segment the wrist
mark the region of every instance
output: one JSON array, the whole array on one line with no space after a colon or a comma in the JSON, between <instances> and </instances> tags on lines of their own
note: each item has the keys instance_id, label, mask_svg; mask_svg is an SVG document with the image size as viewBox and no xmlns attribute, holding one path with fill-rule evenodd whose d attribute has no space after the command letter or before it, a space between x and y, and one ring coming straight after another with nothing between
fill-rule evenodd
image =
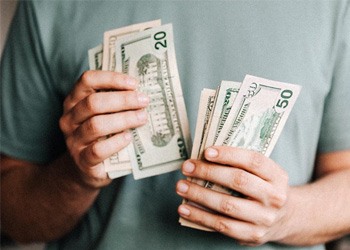
<instances>
[{"instance_id":1,"label":"wrist","mask_svg":"<svg viewBox=\"0 0 350 250\"><path fill-rule=\"evenodd\" d=\"M297 246L310 245L308 242L308 235L300 233L305 226L303 219L300 213L300 208L307 206L307 205L300 194L301 187L289 187L288 198L284 209L284 213L280 220L276 234L273 242L280 243L280 244Z\"/></svg>"},{"instance_id":2,"label":"wrist","mask_svg":"<svg viewBox=\"0 0 350 250\"><path fill-rule=\"evenodd\" d=\"M99 190L104 187L109 185L112 181L107 175L103 168L103 165L91 168L90 172L88 173L77 166L76 164L67 151L59 160L62 162L58 165L61 165L64 172L68 173L70 179L82 188L88 190L94 191L95 190Z\"/></svg>"}]
</instances>

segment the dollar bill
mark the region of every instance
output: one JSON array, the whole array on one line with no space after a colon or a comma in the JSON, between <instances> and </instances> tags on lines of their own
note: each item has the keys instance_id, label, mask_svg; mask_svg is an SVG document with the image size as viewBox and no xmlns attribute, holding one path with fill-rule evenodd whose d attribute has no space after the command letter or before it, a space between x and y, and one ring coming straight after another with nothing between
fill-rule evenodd
<instances>
[{"instance_id":1,"label":"dollar bill","mask_svg":"<svg viewBox=\"0 0 350 250\"><path fill-rule=\"evenodd\" d=\"M188 158L190 146L190 136L187 115L180 82L176 61L173 37L172 24L157 27L134 34L122 37L116 41L116 71L122 72L139 79L140 82L138 90L147 94L150 98L150 103L147 108L148 116L148 123L141 127L132 130L133 140L133 147L128 147L130 159L132 164L133 174L135 179L143 178L168 172L179 169L184 160Z\"/></svg>"},{"instance_id":2,"label":"dollar bill","mask_svg":"<svg viewBox=\"0 0 350 250\"><path fill-rule=\"evenodd\" d=\"M132 173L130 160L129 159L128 155L126 155L127 159L123 161L118 158L120 157L124 157L125 159L125 154L127 154L127 150L122 150L122 152L120 155L117 153L114 154L103 162L104 168L108 175L110 179L118 178ZM89 67L92 70L102 70L103 56L103 45L101 44L89 50L88 49ZM123 165L120 167L122 163L127 163ZM118 170L118 165L121 169ZM105 138L100 139L104 141Z\"/></svg>"},{"instance_id":3,"label":"dollar bill","mask_svg":"<svg viewBox=\"0 0 350 250\"><path fill-rule=\"evenodd\" d=\"M241 84L240 82L226 81L222 81L217 92L217 96L213 112L211 121L209 126L207 139L204 143L204 148L206 148L214 145L224 125L227 120L235 99L240 89Z\"/></svg>"},{"instance_id":4,"label":"dollar bill","mask_svg":"<svg viewBox=\"0 0 350 250\"><path fill-rule=\"evenodd\" d=\"M191 158L194 159L202 159L204 150L208 147L213 145L225 123L241 85L242 84L238 82L226 81L222 81L217 90L211 92L203 90L201 96L197 120L197 124ZM208 228L197 224L180 217L179 221L181 225L206 231L214 231ZM204 186L206 182L199 179L189 178L187 179L199 185ZM206 211L207 209L187 200L183 200L183 203L187 203L191 205L196 206Z\"/></svg>"},{"instance_id":5,"label":"dollar bill","mask_svg":"<svg viewBox=\"0 0 350 250\"><path fill-rule=\"evenodd\" d=\"M301 87L297 85L274 81L249 75L247 75L237 96L234 104L234 108L231 110L226 122L215 144L246 148L260 152L266 156L270 155L283 129L289 115L300 92Z\"/></svg>"},{"instance_id":6,"label":"dollar bill","mask_svg":"<svg viewBox=\"0 0 350 250\"><path fill-rule=\"evenodd\" d=\"M200 159L203 150L203 146L205 143L207 137L210 124L212 116L215 100L217 91L215 90L205 88L202 90L200 98L199 108L197 116L195 135L192 148L191 155L191 159ZM197 180L190 178L187 179L194 182L202 183L202 180Z\"/></svg>"},{"instance_id":7,"label":"dollar bill","mask_svg":"<svg viewBox=\"0 0 350 250\"><path fill-rule=\"evenodd\" d=\"M204 140L201 141L200 148L196 159L203 159L203 154L205 149L211 146L213 146L225 123L231 110L233 104L240 89L241 83L237 82L229 81L222 81L216 92L215 102L210 120L207 125L209 127L202 133L205 133ZM193 179L192 181L198 184L203 186L205 185L205 181L197 179Z\"/></svg>"},{"instance_id":8,"label":"dollar bill","mask_svg":"<svg viewBox=\"0 0 350 250\"><path fill-rule=\"evenodd\" d=\"M113 179L122 177L127 175L132 174L132 170L130 169L128 170L119 170L109 171L108 174L109 178Z\"/></svg>"},{"instance_id":9,"label":"dollar bill","mask_svg":"<svg viewBox=\"0 0 350 250\"><path fill-rule=\"evenodd\" d=\"M103 55L102 70L115 71L116 67L116 63L115 44L118 39L125 35L135 34L135 33L161 25L161 21L159 20L152 21L136 24L120 28L104 32ZM132 171L131 164L127 148L124 148L110 157L104 161L105 170L106 170L110 178L114 178L121 177L118 175L125 173L131 173ZM119 170L122 173L118 173Z\"/></svg>"},{"instance_id":10,"label":"dollar bill","mask_svg":"<svg viewBox=\"0 0 350 250\"><path fill-rule=\"evenodd\" d=\"M88 49L89 67L92 70L102 70L103 54L103 45L101 44L89 50Z\"/></svg>"},{"instance_id":11,"label":"dollar bill","mask_svg":"<svg viewBox=\"0 0 350 250\"><path fill-rule=\"evenodd\" d=\"M200 151L201 145L203 145L205 141L208 134L207 132L208 130L214 105L216 93L216 90L210 89L203 89L201 93L198 113L197 116L196 126L194 139L193 141L193 145L191 153L191 159L198 159L200 155Z\"/></svg>"},{"instance_id":12,"label":"dollar bill","mask_svg":"<svg viewBox=\"0 0 350 250\"><path fill-rule=\"evenodd\" d=\"M199 159L200 149L201 145L203 145L207 134L212 115L213 108L215 101L216 94L216 90L208 89L203 89L201 93L200 100L197 117L195 133L191 155L191 159ZM190 227L199 229L204 230L209 230L205 227L200 226L181 217L180 216L179 223L183 226ZM188 178L189 181L195 181L194 179ZM183 200L183 203L187 203L187 200ZM194 206L196 204L190 203Z\"/></svg>"},{"instance_id":13,"label":"dollar bill","mask_svg":"<svg viewBox=\"0 0 350 250\"><path fill-rule=\"evenodd\" d=\"M148 29L162 25L161 24L161 20L155 20L147 22L132 25L120 28L107 31L104 33L103 42L103 63L102 70L115 71L116 67L116 56L115 52L116 44L117 39L125 35L129 35L135 33Z\"/></svg>"}]
</instances>

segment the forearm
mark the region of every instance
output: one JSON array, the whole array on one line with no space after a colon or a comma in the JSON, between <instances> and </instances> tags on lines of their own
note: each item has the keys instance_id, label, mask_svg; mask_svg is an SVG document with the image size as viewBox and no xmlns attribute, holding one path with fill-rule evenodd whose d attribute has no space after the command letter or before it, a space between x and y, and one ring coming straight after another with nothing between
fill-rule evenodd
<instances>
[{"instance_id":1,"label":"forearm","mask_svg":"<svg viewBox=\"0 0 350 250\"><path fill-rule=\"evenodd\" d=\"M349 208L350 200L350 169L346 169L327 174L310 184L303 186L291 188L290 193L287 210L288 215L281 226L282 229L281 234L283 236L279 242L294 245L311 245L323 243L341 236L350 232L350 212Z\"/></svg>"},{"instance_id":2,"label":"forearm","mask_svg":"<svg viewBox=\"0 0 350 250\"><path fill-rule=\"evenodd\" d=\"M66 154L48 166L40 166L32 164L27 164L26 166L18 165L14 162L6 162L7 169L1 173L1 203L2 231L7 234L16 241L24 243L28 242L37 241L43 242L59 238L71 230L91 206L99 192L99 189L89 187L82 180L69 157Z\"/></svg>"}]
</instances>

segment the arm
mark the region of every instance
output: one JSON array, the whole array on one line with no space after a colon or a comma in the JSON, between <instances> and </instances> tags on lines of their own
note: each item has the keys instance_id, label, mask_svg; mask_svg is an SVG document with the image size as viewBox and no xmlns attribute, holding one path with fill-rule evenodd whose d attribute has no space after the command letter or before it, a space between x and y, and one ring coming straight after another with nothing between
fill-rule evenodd
<instances>
[{"instance_id":1,"label":"arm","mask_svg":"<svg viewBox=\"0 0 350 250\"><path fill-rule=\"evenodd\" d=\"M54 240L62 236L71 230L92 204L99 192L98 188L90 188L82 181L81 177L69 155L65 155L46 166L42 166L2 155L1 160L1 207L2 231L8 235L14 240L21 243L38 242L44 242Z\"/></svg>"},{"instance_id":2,"label":"arm","mask_svg":"<svg viewBox=\"0 0 350 250\"><path fill-rule=\"evenodd\" d=\"M316 166L317 178L313 183L297 187L288 187L288 177L282 168L270 159L258 153L243 149L223 147L214 147L207 150L205 156L207 161L187 161L183 167L183 173L187 176L211 181L242 193L248 197L244 199L215 192L186 181L180 181L177 186L177 193L187 199L193 201L219 213L215 214L186 204L179 207L179 214L189 220L213 229L231 237L246 245L258 245L271 241L293 245L307 245L320 244L350 232L350 212L347 208L350 203L349 184L350 172L350 151L346 151L323 154L318 157Z\"/></svg>"},{"instance_id":3,"label":"arm","mask_svg":"<svg viewBox=\"0 0 350 250\"><path fill-rule=\"evenodd\" d=\"M65 136L68 152L58 159L44 166L16 159L6 156L1 157L1 201L2 231L15 240L24 243L35 241L48 241L58 239L71 230L92 205L101 188L109 184L112 181L108 178L101 162L106 158L123 148L131 141L131 137L126 130L143 125L146 121L143 109L148 103L147 97L135 91L136 85L135 81L119 73L96 71L89 71L84 73L64 102L64 113L60 120L60 126ZM105 140L98 140L110 134L115 134ZM110 92L99 92L109 88Z\"/></svg>"},{"instance_id":4,"label":"arm","mask_svg":"<svg viewBox=\"0 0 350 250\"><path fill-rule=\"evenodd\" d=\"M296 187L292 187L290 195L290 211L286 221L287 225L284 238L282 242L293 244L312 244L323 243L340 237L350 233L350 212L349 208L350 200L350 150L346 151L339 151L320 154L317 159L316 164L316 180L312 183L304 186ZM292 230L295 229L299 226L298 230ZM303 218L301 221L299 218Z\"/></svg>"}]
</instances>

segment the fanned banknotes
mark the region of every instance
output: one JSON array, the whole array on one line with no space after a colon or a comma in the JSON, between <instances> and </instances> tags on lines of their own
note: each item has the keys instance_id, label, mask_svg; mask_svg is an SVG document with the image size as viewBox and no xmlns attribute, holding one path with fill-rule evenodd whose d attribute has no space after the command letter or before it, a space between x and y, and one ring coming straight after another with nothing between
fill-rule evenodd
<instances>
[{"instance_id":1,"label":"fanned banknotes","mask_svg":"<svg viewBox=\"0 0 350 250\"><path fill-rule=\"evenodd\" d=\"M132 173L136 179L162 174L179 169L183 161L187 159L191 144L188 121L176 61L172 28L171 24L162 26L160 20L156 20L115 29L104 33L104 44L88 50L90 69L122 72L140 79L140 85L138 90L147 94L151 101L147 108L149 121L145 126L132 130L133 138L133 143L104 161L105 169L110 178L117 178Z\"/></svg>"},{"instance_id":2,"label":"fanned banknotes","mask_svg":"<svg viewBox=\"0 0 350 250\"><path fill-rule=\"evenodd\" d=\"M279 82L249 75L247 75L242 83L223 81L216 92L215 97L215 104L210 114L206 114L211 118L198 117L198 121L205 123L205 119L210 123L196 127L193 150L191 156L197 159L202 159L204 150L206 148L213 145L223 145L244 148L260 152L266 156L270 155L282 131L284 126L300 92L300 86L292 84ZM189 179L193 182L215 191L233 195L239 195L234 191L207 181L195 179ZM196 224L181 218L179 221L181 225L202 230L213 231L210 229ZM202 94L198 115L201 115L207 108L209 100ZM184 199L184 203L189 202ZM192 203L192 205L200 206Z\"/></svg>"}]
</instances>

